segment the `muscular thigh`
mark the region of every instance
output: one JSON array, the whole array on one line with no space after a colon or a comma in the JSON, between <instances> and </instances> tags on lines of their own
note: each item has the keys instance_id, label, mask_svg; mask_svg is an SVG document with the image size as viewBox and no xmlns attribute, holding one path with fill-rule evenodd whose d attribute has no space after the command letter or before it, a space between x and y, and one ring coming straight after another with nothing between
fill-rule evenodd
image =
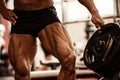
<instances>
[{"instance_id":1,"label":"muscular thigh","mask_svg":"<svg viewBox=\"0 0 120 80\"><path fill-rule=\"evenodd\" d=\"M26 64L26 61L28 65L28 60L30 64L33 60L36 52L36 40L33 36L24 34L12 34L10 39L9 50L9 55L11 62L14 66L18 64L23 64L25 62Z\"/></svg>"},{"instance_id":2,"label":"muscular thigh","mask_svg":"<svg viewBox=\"0 0 120 80\"><path fill-rule=\"evenodd\" d=\"M61 53L60 55L58 52L56 48L59 46L57 45L67 46L71 49L73 50L73 49L72 45L71 40L66 30L65 29L60 23L56 22L54 23L49 25L44 29L41 31L40 30L39 37L41 41L42 46L47 50L45 51L47 51L52 54L56 57L60 57L58 56L61 55L60 56L64 54ZM62 52L62 49L61 50Z\"/></svg>"}]
</instances>

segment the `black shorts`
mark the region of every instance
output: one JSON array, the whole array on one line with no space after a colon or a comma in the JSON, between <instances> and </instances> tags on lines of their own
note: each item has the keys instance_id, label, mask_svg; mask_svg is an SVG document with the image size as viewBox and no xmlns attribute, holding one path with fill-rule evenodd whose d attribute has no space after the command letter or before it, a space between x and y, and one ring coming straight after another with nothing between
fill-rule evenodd
<instances>
[{"instance_id":1,"label":"black shorts","mask_svg":"<svg viewBox=\"0 0 120 80\"><path fill-rule=\"evenodd\" d=\"M23 34L29 34L35 36L35 37L39 35L37 34L48 25L54 22L60 22L57 15L56 10L53 6L51 7L39 10L24 11L18 10L14 10L14 11L18 17L17 22L15 25L12 25L11 30L11 35L12 33Z\"/></svg>"}]
</instances>

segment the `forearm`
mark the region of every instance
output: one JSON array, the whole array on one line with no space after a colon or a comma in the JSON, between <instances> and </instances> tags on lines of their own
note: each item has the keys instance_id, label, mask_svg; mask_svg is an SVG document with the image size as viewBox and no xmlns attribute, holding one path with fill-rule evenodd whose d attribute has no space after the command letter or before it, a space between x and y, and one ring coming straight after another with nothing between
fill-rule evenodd
<instances>
[{"instance_id":1,"label":"forearm","mask_svg":"<svg viewBox=\"0 0 120 80\"><path fill-rule=\"evenodd\" d=\"M98 13L98 11L95 5L93 0L78 0L79 2L87 8L92 15L97 15Z\"/></svg>"},{"instance_id":2,"label":"forearm","mask_svg":"<svg viewBox=\"0 0 120 80\"><path fill-rule=\"evenodd\" d=\"M0 13L4 10L6 9L6 5L4 0L1 0L0 3Z\"/></svg>"}]
</instances>

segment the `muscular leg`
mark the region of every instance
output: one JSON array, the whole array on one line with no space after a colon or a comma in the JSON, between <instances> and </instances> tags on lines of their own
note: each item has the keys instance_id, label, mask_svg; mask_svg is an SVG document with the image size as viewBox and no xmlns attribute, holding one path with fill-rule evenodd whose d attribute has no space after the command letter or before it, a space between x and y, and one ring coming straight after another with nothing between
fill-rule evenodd
<instances>
[{"instance_id":1,"label":"muscular leg","mask_svg":"<svg viewBox=\"0 0 120 80\"><path fill-rule=\"evenodd\" d=\"M9 47L9 57L12 65L15 71L15 80L30 80L30 73L31 67L36 51L36 42L35 38L30 35L22 34L12 34L11 37Z\"/></svg>"},{"instance_id":2,"label":"muscular leg","mask_svg":"<svg viewBox=\"0 0 120 80\"><path fill-rule=\"evenodd\" d=\"M75 74L75 57L72 45L69 37L67 31L65 31L64 26L63 28L61 24L56 22L56 23L51 24L49 25L39 33L39 37L41 41L42 46L50 53L54 55L60 62L62 66L61 69L60 73L58 77L58 80L75 80L76 75Z\"/></svg>"}]
</instances>

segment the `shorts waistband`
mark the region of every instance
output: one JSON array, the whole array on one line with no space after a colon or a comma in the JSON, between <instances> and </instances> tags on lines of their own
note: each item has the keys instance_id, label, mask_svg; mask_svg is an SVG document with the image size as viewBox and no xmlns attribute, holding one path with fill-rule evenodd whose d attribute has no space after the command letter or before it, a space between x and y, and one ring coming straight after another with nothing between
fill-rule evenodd
<instances>
[{"instance_id":1,"label":"shorts waistband","mask_svg":"<svg viewBox=\"0 0 120 80\"><path fill-rule=\"evenodd\" d=\"M20 10L14 9L14 12L20 14L25 14L38 13L43 13L51 9L55 9L55 7L54 6L50 6L50 7L42 9L36 10Z\"/></svg>"}]
</instances>

